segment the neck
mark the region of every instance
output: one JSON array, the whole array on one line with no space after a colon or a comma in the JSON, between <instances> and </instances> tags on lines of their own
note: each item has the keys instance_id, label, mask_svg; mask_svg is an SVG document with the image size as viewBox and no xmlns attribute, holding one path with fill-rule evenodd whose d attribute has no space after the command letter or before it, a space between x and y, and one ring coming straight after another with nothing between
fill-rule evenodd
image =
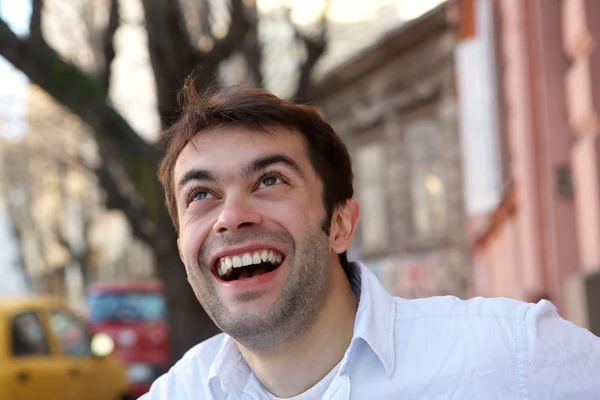
<instances>
[{"instance_id":1,"label":"neck","mask_svg":"<svg viewBox=\"0 0 600 400\"><path fill-rule=\"evenodd\" d=\"M300 338L273 348L256 351L246 348L238 343L239 348L243 356L255 375L264 387L275 396L285 398L292 397L302 393L316 384L330 372L342 359L352 339L358 301L341 266L337 265L332 274L331 290L315 320L307 332Z\"/></svg>"}]
</instances>

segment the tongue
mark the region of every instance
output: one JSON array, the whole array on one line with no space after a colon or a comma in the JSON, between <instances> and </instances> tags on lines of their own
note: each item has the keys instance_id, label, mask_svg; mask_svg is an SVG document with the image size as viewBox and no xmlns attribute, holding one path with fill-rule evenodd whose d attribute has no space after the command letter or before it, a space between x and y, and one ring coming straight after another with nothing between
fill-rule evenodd
<instances>
[{"instance_id":1,"label":"tongue","mask_svg":"<svg viewBox=\"0 0 600 400\"><path fill-rule=\"evenodd\" d=\"M251 277L255 277L263 274L267 272L268 272L267 268L261 267L252 270L250 269L245 269L242 271L237 279L240 280L246 279Z\"/></svg>"},{"instance_id":2,"label":"tongue","mask_svg":"<svg viewBox=\"0 0 600 400\"><path fill-rule=\"evenodd\" d=\"M238 278L236 279L240 280L248 278L252 276L252 271L250 270L243 270L240 274Z\"/></svg>"},{"instance_id":3,"label":"tongue","mask_svg":"<svg viewBox=\"0 0 600 400\"><path fill-rule=\"evenodd\" d=\"M261 275L267 272L268 272L266 268L262 267L253 271L252 275L253 277Z\"/></svg>"}]
</instances>

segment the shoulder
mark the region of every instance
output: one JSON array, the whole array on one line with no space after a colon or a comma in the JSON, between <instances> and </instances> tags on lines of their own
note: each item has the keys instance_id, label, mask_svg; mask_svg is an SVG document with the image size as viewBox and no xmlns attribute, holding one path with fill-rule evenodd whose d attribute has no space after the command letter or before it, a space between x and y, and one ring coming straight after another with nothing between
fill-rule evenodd
<instances>
[{"instance_id":1,"label":"shoulder","mask_svg":"<svg viewBox=\"0 0 600 400\"><path fill-rule=\"evenodd\" d=\"M414 356L431 355L427 366L441 365L450 359L459 361L461 371L473 371L483 379L486 371L497 371L489 376L494 386L518 387L520 396L533 399L556 398L600 399L600 339L586 329L577 326L561 317L552 303L546 300L533 304L505 298L476 298L464 300L449 296L443 296L412 300L394 298L396 308L395 329L395 344L403 355L416 351Z\"/></svg>"},{"instance_id":2,"label":"shoulder","mask_svg":"<svg viewBox=\"0 0 600 400\"><path fill-rule=\"evenodd\" d=\"M428 348L431 342L443 347L447 345L449 350L459 348L463 351L474 356L478 354L496 359L502 354L507 363L516 356L519 344L525 340L526 332L525 325L527 316L535 305L507 298L497 298L489 299L480 297L466 300L451 296L439 296L427 298L410 300L394 298L396 311L395 320L395 338L410 333L412 342Z\"/></svg>"},{"instance_id":3,"label":"shoulder","mask_svg":"<svg viewBox=\"0 0 600 400\"><path fill-rule=\"evenodd\" d=\"M453 296L439 296L427 298L410 300L398 298L394 298L396 311L395 320L397 326L434 327L443 328L446 332L451 331L484 334L487 341L508 335L513 339L512 343L517 347L536 346L536 339L563 332L567 332L571 335L593 335L584 329L578 328L558 315L556 307L550 301L542 300L535 304L507 298L488 298L478 297L466 300L462 300Z\"/></svg>"},{"instance_id":4,"label":"shoulder","mask_svg":"<svg viewBox=\"0 0 600 400\"><path fill-rule=\"evenodd\" d=\"M438 319L453 318L458 319L479 318L493 320L524 321L527 313L537 305L507 298L488 298L478 297L466 300L461 299L453 296L438 296L426 298L409 300L400 298L394 298L396 306L397 316L397 320L402 321L408 321L418 319ZM549 302L543 302L551 305Z\"/></svg>"},{"instance_id":5,"label":"shoulder","mask_svg":"<svg viewBox=\"0 0 600 400\"><path fill-rule=\"evenodd\" d=\"M433 381L460 382L470 385L472 390L481 391L493 389L507 398L520 398L519 390L521 377L519 363L524 354L520 349L524 339L523 326L525 316L532 305L511 299L491 299L477 298L465 300L450 296L442 296L421 299L409 300L395 298L396 313L394 324L394 344L398 375L424 386Z\"/></svg>"},{"instance_id":6,"label":"shoulder","mask_svg":"<svg viewBox=\"0 0 600 400\"><path fill-rule=\"evenodd\" d=\"M544 399L548 398L567 399L600 399L600 339L586 329L580 327L560 317L555 307L547 301L542 301L531 308L525 319L525 336L523 340L527 347L525 364L528 378L531 384L532 399Z\"/></svg>"},{"instance_id":7,"label":"shoulder","mask_svg":"<svg viewBox=\"0 0 600 400\"><path fill-rule=\"evenodd\" d=\"M482 371L490 370L501 371L507 384L517 379L515 362L520 356L520 346L524 344L524 323L526 314L533 305L510 299L493 299L477 298L465 300L450 296L442 296L413 300L395 299L396 311L394 332L395 342L398 352L410 354L414 357L424 354L430 354L429 364L441 367L447 362L456 363L456 371L466 368L471 370Z\"/></svg>"},{"instance_id":8,"label":"shoulder","mask_svg":"<svg viewBox=\"0 0 600 400\"><path fill-rule=\"evenodd\" d=\"M221 333L193 347L165 374L157 379L153 384L148 394L141 398L144 400L182 399L203 398L197 396L201 393L207 393L208 389L208 380L211 368L217 359L222 348L229 337L225 334Z\"/></svg>"}]
</instances>

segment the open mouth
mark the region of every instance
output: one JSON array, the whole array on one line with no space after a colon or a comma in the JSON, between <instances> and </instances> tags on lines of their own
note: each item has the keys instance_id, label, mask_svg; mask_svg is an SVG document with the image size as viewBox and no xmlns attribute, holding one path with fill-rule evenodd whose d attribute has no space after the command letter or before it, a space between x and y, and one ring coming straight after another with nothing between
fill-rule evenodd
<instances>
[{"instance_id":1,"label":"open mouth","mask_svg":"<svg viewBox=\"0 0 600 400\"><path fill-rule=\"evenodd\" d=\"M283 255L273 250L262 249L224 257L221 258L216 261L216 271L218 275L222 280L227 281L241 280L262 275L274 271L282 264L284 257Z\"/></svg>"}]
</instances>

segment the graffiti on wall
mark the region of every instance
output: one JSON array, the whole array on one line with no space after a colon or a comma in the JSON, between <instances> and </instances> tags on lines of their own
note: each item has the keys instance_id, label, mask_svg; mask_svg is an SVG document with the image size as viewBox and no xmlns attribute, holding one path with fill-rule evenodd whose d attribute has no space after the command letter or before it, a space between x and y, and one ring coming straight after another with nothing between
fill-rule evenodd
<instances>
[{"instance_id":1,"label":"graffiti on wall","mask_svg":"<svg viewBox=\"0 0 600 400\"><path fill-rule=\"evenodd\" d=\"M440 294L440 284L443 265L441 256L437 253L425 253L427 254L395 256L369 260L365 264L375 275L391 295L404 298L417 298L433 296Z\"/></svg>"}]
</instances>

